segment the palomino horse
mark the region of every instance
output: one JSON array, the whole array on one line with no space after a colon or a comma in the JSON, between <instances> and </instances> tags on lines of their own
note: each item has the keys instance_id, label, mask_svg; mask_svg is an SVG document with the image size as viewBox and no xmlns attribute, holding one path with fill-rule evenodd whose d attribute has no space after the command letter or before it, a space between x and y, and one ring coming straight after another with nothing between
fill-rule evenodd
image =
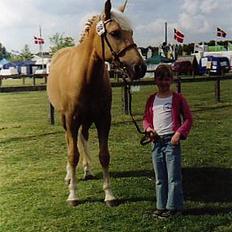
<instances>
[{"instance_id":1,"label":"palomino horse","mask_svg":"<svg viewBox=\"0 0 232 232\"><path fill-rule=\"evenodd\" d=\"M128 20L123 13L126 3L117 10L111 10L111 1L106 0L104 12L99 16L95 16L86 24L85 31L78 45L74 47L61 49L54 55L51 65L50 73L48 77L47 90L50 102L61 114L66 137L68 151L67 174L65 179L69 185L69 195L67 201L73 206L78 205L76 171L76 167L78 164L80 153L83 160L84 172L85 179L91 178L92 174L90 163L90 158L87 147L88 135L88 130L93 122L97 129L99 144L99 157L103 170L103 189L105 193L105 201L107 205L112 206L118 203L112 193L110 185L109 168L110 157L108 147L108 139L111 122L111 98L112 92L108 72L105 67L105 61L114 61L125 67L131 79L131 80L143 77L146 71L146 67L137 49L132 37L132 30Z\"/></svg>"}]
</instances>

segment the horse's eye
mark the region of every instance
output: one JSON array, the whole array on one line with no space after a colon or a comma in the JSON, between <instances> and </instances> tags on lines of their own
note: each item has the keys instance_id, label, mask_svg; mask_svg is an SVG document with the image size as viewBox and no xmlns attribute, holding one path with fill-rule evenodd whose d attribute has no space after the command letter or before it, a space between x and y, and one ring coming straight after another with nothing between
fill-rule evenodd
<instances>
[{"instance_id":1,"label":"horse's eye","mask_svg":"<svg viewBox=\"0 0 232 232\"><path fill-rule=\"evenodd\" d=\"M116 38L119 38L121 35L121 31L119 30L114 31L110 32L110 35Z\"/></svg>"}]
</instances>

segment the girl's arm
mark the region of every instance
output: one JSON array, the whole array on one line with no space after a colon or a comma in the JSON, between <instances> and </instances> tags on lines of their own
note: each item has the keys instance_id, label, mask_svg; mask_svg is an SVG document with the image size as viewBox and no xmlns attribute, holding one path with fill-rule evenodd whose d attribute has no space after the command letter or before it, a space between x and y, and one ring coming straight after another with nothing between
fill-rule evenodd
<instances>
[{"instance_id":1,"label":"girl's arm","mask_svg":"<svg viewBox=\"0 0 232 232\"><path fill-rule=\"evenodd\" d=\"M182 125L178 128L177 132L179 132L181 136L181 138L186 139L188 135L192 126L192 114L189 106L185 98L182 95L181 108L181 113L183 117L183 121Z\"/></svg>"}]
</instances>

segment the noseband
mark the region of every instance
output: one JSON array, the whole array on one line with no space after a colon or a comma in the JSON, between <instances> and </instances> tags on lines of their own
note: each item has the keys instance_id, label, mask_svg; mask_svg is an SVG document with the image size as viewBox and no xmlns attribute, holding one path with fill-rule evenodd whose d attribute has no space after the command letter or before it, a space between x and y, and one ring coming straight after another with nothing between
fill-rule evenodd
<instances>
[{"instance_id":1,"label":"noseband","mask_svg":"<svg viewBox=\"0 0 232 232\"><path fill-rule=\"evenodd\" d=\"M138 46L134 43L132 43L127 46L126 46L119 51L118 52L114 51L114 50L111 45L107 37L108 32L107 31L105 25L113 20L111 19L109 19L103 22L104 21L101 21L99 22L96 27L98 35L101 36L101 40L102 50L103 59L105 62L105 52L104 39L106 43L110 50L114 61L116 61L122 67L124 66L122 62L120 61L120 57L123 57L126 51L132 49L130 48L135 48Z\"/></svg>"}]
</instances>

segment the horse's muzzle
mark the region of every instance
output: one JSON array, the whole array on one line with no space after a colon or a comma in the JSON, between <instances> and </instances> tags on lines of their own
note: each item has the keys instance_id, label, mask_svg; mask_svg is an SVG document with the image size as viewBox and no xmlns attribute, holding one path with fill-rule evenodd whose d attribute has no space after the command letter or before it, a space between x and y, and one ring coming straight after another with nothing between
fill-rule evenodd
<instances>
[{"instance_id":1,"label":"horse's muzzle","mask_svg":"<svg viewBox=\"0 0 232 232\"><path fill-rule=\"evenodd\" d=\"M133 67L134 74L134 78L132 79L138 79L142 78L145 74L147 70L147 66L143 63L139 64L135 64Z\"/></svg>"}]
</instances>

